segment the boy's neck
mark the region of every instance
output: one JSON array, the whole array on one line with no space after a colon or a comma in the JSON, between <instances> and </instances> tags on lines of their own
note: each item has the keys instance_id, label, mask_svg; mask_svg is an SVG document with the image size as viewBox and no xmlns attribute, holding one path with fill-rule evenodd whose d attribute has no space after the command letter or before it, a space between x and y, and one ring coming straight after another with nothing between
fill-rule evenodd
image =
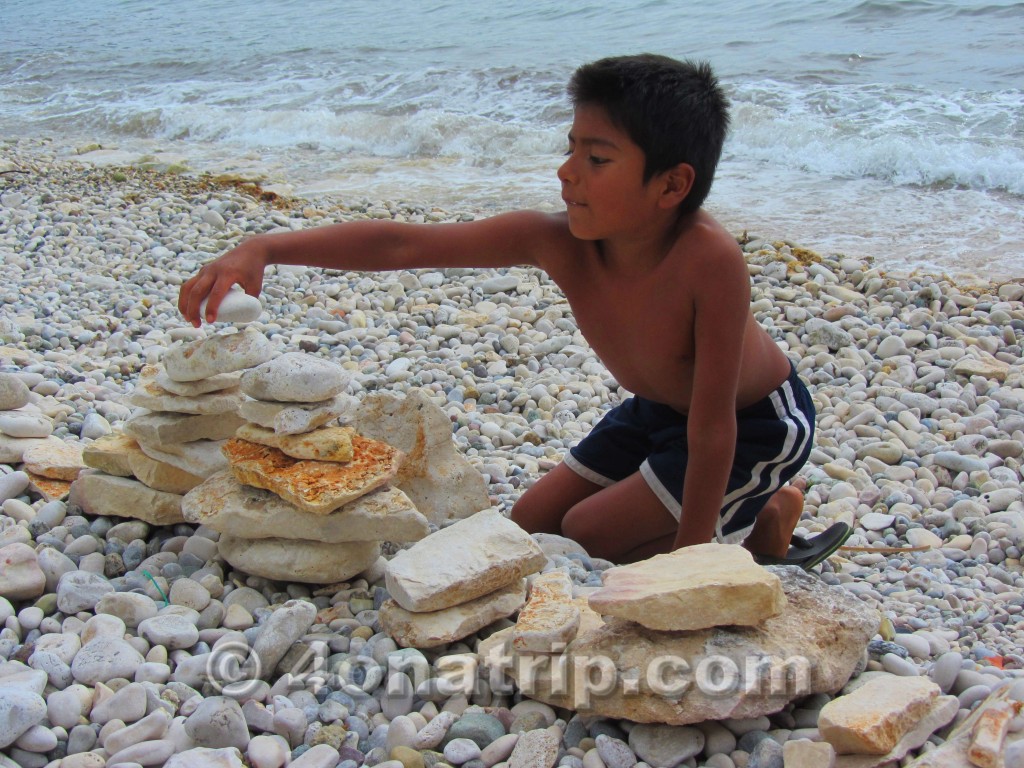
<instances>
[{"instance_id":1,"label":"boy's neck","mask_svg":"<svg viewBox=\"0 0 1024 768\"><path fill-rule=\"evenodd\" d=\"M605 266L612 271L625 275L646 273L656 268L672 251L680 237L695 219L695 214L687 214L680 216L673 214L662 226L651 228L644 236L631 238L610 238L596 242L596 246Z\"/></svg>"}]
</instances>

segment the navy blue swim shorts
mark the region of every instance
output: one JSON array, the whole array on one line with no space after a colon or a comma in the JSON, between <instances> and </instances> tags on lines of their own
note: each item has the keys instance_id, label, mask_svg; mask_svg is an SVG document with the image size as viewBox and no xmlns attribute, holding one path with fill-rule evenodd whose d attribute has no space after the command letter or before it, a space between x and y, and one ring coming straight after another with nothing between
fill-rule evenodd
<instances>
[{"instance_id":1,"label":"navy blue swim shorts","mask_svg":"<svg viewBox=\"0 0 1024 768\"><path fill-rule=\"evenodd\" d=\"M762 400L737 412L737 440L735 457L716 531L716 538L723 543L739 543L750 533L757 515L774 492L784 485L804 465L811 451L815 421L815 409L811 396L793 368L786 381ZM688 458L687 417L668 406L634 395L609 411L565 458L565 464L587 480L606 487L638 471L675 519L680 519L682 491Z\"/></svg>"}]
</instances>

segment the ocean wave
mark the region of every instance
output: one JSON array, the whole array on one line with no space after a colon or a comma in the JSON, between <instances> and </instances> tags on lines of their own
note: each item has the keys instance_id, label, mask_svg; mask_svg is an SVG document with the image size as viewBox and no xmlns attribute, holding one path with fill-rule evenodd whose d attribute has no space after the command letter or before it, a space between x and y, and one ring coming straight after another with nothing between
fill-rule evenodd
<instances>
[{"instance_id":1,"label":"ocean wave","mask_svg":"<svg viewBox=\"0 0 1024 768\"><path fill-rule=\"evenodd\" d=\"M951 186L1024 194L1024 117L1024 93L1017 91L983 93L960 91L946 94L924 90L886 86L853 86L803 87L773 82L763 82L738 88L733 95L733 127L726 151L734 156L835 177L881 179L896 184Z\"/></svg>"}]
</instances>

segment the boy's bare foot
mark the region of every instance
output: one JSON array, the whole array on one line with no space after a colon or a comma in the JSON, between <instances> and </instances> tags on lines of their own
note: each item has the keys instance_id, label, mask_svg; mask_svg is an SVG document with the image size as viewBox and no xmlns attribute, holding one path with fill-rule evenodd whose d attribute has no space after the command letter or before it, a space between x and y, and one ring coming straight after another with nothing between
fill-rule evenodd
<instances>
[{"instance_id":1,"label":"boy's bare foot","mask_svg":"<svg viewBox=\"0 0 1024 768\"><path fill-rule=\"evenodd\" d=\"M804 500L802 492L791 484L779 489L770 499L758 515L753 530L744 541L744 545L752 554L778 558L785 558L789 549L793 533L802 513Z\"/></svg>"}]
</instances>

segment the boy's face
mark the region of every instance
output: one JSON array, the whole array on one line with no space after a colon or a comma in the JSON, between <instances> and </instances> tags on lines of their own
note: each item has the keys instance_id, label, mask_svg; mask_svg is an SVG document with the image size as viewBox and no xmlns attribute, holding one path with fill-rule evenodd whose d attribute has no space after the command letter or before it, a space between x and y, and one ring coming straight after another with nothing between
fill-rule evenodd
<instances>
[{"instance_id":1,"label":"boy's face","mask_svg":"<svg viewBox=\"0 0 1024 768\"><path fill-rule=\"evenodd\" d=\"M649 234L653 216L659 211L656 176L645 185L643 181L645 155L623 130L610 121L604 108L594 105L582 104L576 107L569 139L567 158L558 171L563 199L566 203L570 230L575 237L587 240L597 240L634 235Z\"/></svg>"}]
</instances>

